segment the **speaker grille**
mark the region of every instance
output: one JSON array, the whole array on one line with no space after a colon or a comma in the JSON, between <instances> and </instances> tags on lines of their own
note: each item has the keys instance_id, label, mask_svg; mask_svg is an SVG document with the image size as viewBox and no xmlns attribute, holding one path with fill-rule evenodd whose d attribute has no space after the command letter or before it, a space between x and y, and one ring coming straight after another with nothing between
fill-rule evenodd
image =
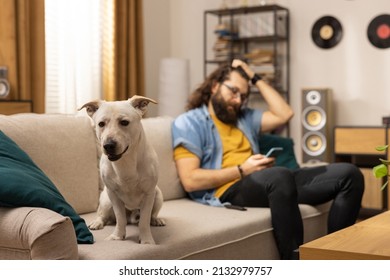
<instances>
[{"instance_id":1,"label":"speaker grille","mask_svg":"<svg viewBox=\"0 0 390 280\"><path fill-rule=\"evenodd\" d=\"M302 142L302 147L305 153L313 157L315 157L321 155L326 150L327 142L325 137L323 134L316 132L309 132L304 135Z\"/></svg>"},{"instance_id":2,"label":"speaker grille","mask_svg":"<svg viewBox=\"0 0 390 280\"><path fill-rule=\"evenodd\" d=\"M306 108L305 108L302 114L303 114L302 121L305 128L311 131L315 131L320 129L324 127L326 123L326 113L321 107L315 106L310 106Z\"/></svg>"},{"instance_id":3,"label":"speaker grille","mask_svg":"<svg viewBox=\"0 0 390 280\"><path fill-rule=\"evenodd\" d=\"M317 105L321 100L321 95L319 91L313 90L311 91L309 91L306 95L306 102L311 105Z\"/></svg>"}]
</instances>

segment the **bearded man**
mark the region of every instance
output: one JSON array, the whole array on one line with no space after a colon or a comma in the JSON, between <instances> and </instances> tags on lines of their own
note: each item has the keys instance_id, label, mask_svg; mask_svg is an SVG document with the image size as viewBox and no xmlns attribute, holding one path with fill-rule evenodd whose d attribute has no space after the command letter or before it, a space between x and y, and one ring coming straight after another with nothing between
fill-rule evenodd
<instances>
[{"instance_id":1,"label":"bearded man","mask_svg":"<svg viewBox=\"0 0 390 280\"><path fill-rule=\"evenodd\" d=\"M241 207L270 207L275 239L281 259L298 259L298 248L303 242L303 226L298 203L317 205L333 200L328 219L328 232L330 233L354 224L358 216L364 189L364 177L356 166L346 163L336 163L318 167L291 169L274 166L275 158L265 156L259 153L259 134L273 130L287 123L293 116L293 110L276 90L252 71L245 62L235 59L231 64L221 66L208 76L189 98L186 112L175 119L172 128L174 155L177 168L182 185L191 198L202 203L215 206L230 205ZM245 106L249 96L250 83L256 87L269 108L263 111L248 108Z\"/></svg>"}]
</instances>

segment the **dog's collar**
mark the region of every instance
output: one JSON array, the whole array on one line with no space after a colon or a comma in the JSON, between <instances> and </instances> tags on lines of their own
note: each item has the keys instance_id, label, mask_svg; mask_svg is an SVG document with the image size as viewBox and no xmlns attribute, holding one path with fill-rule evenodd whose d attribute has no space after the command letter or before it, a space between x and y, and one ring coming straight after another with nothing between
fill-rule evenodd
<instances>
[{"instance_id":1,"label":"dog's collar","mask_svg":"<svg viewBox=\"0 0 390 280\"><path fill-rule=\"evenodd\" d=\"M111 161L116 161L120 159L124 153L128 150L129 146L127 146L123 152L119 154L115 155L113 155L107 154L108 159Z\"/></svg>"}]
</instances>

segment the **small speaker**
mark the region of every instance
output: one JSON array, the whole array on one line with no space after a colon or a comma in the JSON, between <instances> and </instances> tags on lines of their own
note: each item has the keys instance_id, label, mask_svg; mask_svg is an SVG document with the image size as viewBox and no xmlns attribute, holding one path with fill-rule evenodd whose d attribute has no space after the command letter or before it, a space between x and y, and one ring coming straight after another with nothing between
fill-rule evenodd
<instances>
[{"instance_id":1,"label":"small speaker","mask_svg":"<svg viewBox=\"0 0 390 280\"><path fill-rule=\"evenodd\" d=\"M332 93L330 89L326 88L320 88L314 89L302 89L302 160L304 163L319 162L330 162L332 153L333 146L332 142L333 138L332 134L333 130L332 98Z\"/></svg>"},{"instance_id":2,"label":"small speaker","mask_svg":"<svg viewBox=\"0 0 390 280\"><path fill-rule=\"evenodd\" d=\"M7 79L7 75L8 71L7 67L1 66L0 69L0 99L4 99L9 96L10 91L10 87L9 83Z\"/></svg>"}]
</instances>

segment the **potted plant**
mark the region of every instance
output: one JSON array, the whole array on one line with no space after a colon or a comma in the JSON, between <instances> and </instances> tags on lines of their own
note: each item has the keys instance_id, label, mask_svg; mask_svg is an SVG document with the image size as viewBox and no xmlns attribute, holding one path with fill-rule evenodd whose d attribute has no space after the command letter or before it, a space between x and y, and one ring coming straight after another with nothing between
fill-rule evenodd
<instances>
[{"instance_id":1,"label":"potted plant","mask_svg":"<svg viewBox=\"0 0 390 280\"><path fill-rule=\"evenodd\" d=\"M389 182L389 173L388 169L390 164L390 161L381 158L379 159L380 161L382 163L373 167L373 173L376 178L382 178L386 176L388 178L387 179L383 185L382 184L381 190L384 190L387 186ZM383 145L385 146L379 146L375 148L378 151L386 151L388 147L388 145Z\"/></svg>"}]
</instances>

